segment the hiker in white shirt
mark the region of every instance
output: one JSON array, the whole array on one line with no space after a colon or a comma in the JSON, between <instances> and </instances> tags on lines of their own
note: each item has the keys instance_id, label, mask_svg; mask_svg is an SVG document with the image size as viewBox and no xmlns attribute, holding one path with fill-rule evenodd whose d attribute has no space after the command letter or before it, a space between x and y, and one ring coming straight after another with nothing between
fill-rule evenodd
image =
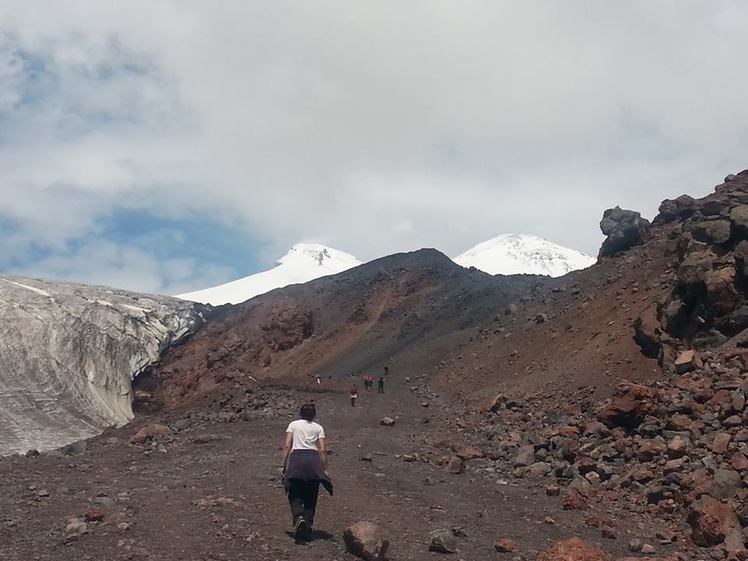
<instances>
[{"instance_id":1,"label":"hiker in white shirt","mask_svg":"<svg viewBox=\"0 0 748 561\"><path fill-rule=\"evenodd\" d=\"M316 409L312 402L301 406L300 419L291 422L287 427L285 442L283 447L282 468L284 487L287 493L294 526L294 536L298 540L310 537L312 533L320 482L331 495L333 491L332 483L327 473L327 454L325 433L323 427L315 421Z\"/></svg>"}]
</instances>

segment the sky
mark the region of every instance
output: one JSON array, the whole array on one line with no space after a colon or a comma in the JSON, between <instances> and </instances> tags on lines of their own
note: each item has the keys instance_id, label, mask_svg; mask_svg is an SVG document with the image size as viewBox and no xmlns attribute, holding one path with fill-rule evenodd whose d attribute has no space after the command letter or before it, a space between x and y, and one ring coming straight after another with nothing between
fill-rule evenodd
<instances>
[{"instance_id":1,"label":"sky","mask_svg":"<svg viewBox=\"0 0 748 561\"><path fill-rule=\"evenodd\" d=\"M740 1L440 1L169 1L0 0L0 273L78 281L167 294L207 287L268 268L296 242L324 243L366 260L399 251L433 246L452 256L501 233L522 231L595 255L602 240L598 225L603 210L619 204L653 218L661 201L684 193L705 196L727 175L748 167L748 77L746 70L748 3Z\"/></svg>"}]
</instances>

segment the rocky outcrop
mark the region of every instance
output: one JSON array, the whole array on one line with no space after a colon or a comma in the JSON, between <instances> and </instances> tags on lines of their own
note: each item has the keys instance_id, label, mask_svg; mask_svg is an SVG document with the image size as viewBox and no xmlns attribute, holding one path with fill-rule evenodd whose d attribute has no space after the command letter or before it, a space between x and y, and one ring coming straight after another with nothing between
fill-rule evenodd
<instances>
[{"instance_id":1,"label":"rocky outcrop","mask_svg":"<svg viewBox=\"0 0 748 561\"><path fill-rule=\"evenodd\" d=\"M193 332L202 324L201 306L171 298L132 293L108 288L8 277L0 277L0 377L0 424L3 428L0 444L0 455L26 451L52 449L99 433L107 426L124 424L132 418L132 379L145 369L158 361L163 350Z\"/></svg>"},{"instance_id":2,"label":"rocky outcrop","mask_svg":"<svg viewBox=\"0 0 748 561\"><path fill-rule=\"evenodd\" d=\"M618 207L604 211L600 226L602 232L606 237L599 251L599 258L609 257L642 243L649 232L649 221L641 217L640 213L630 210L622 209Z\"/></svg>"}]
</instances>

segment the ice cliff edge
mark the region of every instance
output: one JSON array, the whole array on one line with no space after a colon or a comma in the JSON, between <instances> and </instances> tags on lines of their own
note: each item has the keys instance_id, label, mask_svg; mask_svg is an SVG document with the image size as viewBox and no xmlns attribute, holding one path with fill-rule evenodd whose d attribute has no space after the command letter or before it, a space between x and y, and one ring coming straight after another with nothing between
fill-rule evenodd
<instances>
[{"instance_id":1,"label":"ice cliff edge","mask_svg":"<svg viewBox=\"0 0 748 561\"><path fill-rule=\"evenodd\" d=\"M47 450L98 434L107 426L124 424L133 418L131 380L150 365L158 361L163 350L192 333L203 323L200 305L173 298L133 293L109 288L0 276L0 428L0 455L25 452L30 449Z\"/></svg>"}]
</instances>

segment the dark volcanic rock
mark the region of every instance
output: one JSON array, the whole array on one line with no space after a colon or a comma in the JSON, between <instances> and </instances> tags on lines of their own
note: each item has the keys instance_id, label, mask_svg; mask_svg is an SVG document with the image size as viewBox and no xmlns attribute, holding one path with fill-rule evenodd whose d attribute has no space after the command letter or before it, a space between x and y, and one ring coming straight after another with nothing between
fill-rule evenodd
<instances>
[{"instance_id":1,"label":"dark volcanic rock","mask_svg":"<svg viewBox=\"0 0 748 561\"><path fill-rule=\"evenodd\" d=\"M601 232L607 236L601 247L599 254L599 258L608 257L626 250L634 246L642 243L649 232L649 221L641 217L641 213L616 207L606 210L600 223Z\"/></svg>"}]
</instances>

